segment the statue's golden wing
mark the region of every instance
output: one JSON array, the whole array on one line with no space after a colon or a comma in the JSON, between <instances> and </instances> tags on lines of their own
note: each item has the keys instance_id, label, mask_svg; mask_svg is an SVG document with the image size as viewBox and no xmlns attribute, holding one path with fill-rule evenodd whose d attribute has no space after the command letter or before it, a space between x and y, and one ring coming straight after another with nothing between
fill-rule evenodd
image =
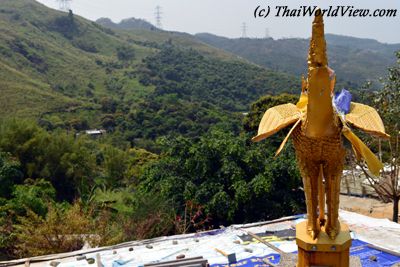
<instances>
[{"instance_id":1,"label":"statue's golden wing","mask_svg":"<svg viewBox=\"0 0 400 267\"><path fill-rule=\"evenodd\" d=\"M301 112L297 106L293 104L289 103L287 104L279 105L271 108L266 111L259 125L258 132L257 136L253 137L251 141L257 142L262 140L274 134L280 130L298 121L302 117Z\"/></svg>"},{"instance_id":2,"label":"statue's golden wing","mask_svg":"<svg viewBox=\"0 0 400 267\"><path fill-rule=\"evenodd\" d=\"M379 176L380 170L384 167L382 163L368 147L346 126L344 126L342 131L343 135L351 142L353 149L358 160L364 159L367 164L368 167L372 174L376 175L374 176Z\"/></svg>"},{"instance_id":3,"label":"statue's golden wing","mask_svg":"<svg viewBox=\"0 0 400 267\"><path fill-rule=\"evenodd\" d=\"M350 111L345 117L346 122L372 135L382 138L389 138L390 136L386 134L382 120L379 115L375 109L369 106L363 104L351 102Z\"/></svg>"}]
</instances>

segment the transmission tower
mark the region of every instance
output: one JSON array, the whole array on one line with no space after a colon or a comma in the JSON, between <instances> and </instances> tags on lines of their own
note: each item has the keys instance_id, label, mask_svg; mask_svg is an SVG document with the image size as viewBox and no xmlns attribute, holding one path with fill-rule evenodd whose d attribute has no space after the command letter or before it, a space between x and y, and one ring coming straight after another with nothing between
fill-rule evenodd
<instances>
[{"instance_id":1,"label":"transmission tower","mask_svg":"<svg viewBox=\"0 0 400 267\"><path fill-rule=\"evenodd\" d=\"M155 13L156 25L157 28L162 29L162 25L161 21L162 17L161 15L162 15L161 7L159 6L157 6L156 9Z\"/></svg>"},{"instance_id":2,"label":"transmission tower","mask_svg":"<svg viewBox=\"0 0 400 267\"><path fill-rule=\"evenodd\" d=\"M269 28L266 28L265 35L265 39L271 38L270 37L270 33Z\"/></svg>"},{"instance_id":3,"label":"transmission tower","mask_svg":"<svg viewBox=\"0 0 400 267\"><path fill-rule=\"evenodd\" d=\"M242 38L247 38L247 24L245 23L243 23L241 28L242 32Z\"/></svg>"},{"instance_id":4,"label":"transmission tower","mask_svg":"<svg viewBox=\"0 0 400 267\"><path fill-rule=\"evenodd\" d=\"M63 11L69 11L70 9L70 2L73 0L57 0L57 1L59 4L59 9Z\"/></svg>"}]
</instances>

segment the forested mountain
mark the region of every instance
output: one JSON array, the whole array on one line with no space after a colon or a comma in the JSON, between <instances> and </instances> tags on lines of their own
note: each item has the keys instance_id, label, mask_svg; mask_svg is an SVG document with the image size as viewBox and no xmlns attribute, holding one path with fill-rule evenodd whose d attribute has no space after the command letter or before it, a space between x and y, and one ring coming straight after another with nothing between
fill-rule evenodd
<instances>
[{"instance_id":1,"label":"forested mountain","mask_svg":"<svg viewBox=\"0 0 400 267\"><path fill-rule=\"evenodd\" d=\"M326 38L328 46L328 54L330 66L337 72L338 81L353 90L368 80L374 81L383 76L386 69L395 63L395 51L400 50L400 44L383 44L375 40L327 34ZM281 39L275 40L271 38L261 39L254 39L246 38L232 39L205 33L195 35L199 40L247 59L252 62L270 69L289 73L297 76L305 73L306 67L306 59L308 51L309 39L293 38Z\"/></svg>"},{"instance_id":2,"label":"forested mountain","mask_svg":"<svg viewBox=\"0 0 400 267\"><path fill-rule=\"evenodd\" d=\"M306 67L306 59L308 51L309 39L293 38L289 38L274 40L271 38L262 39L250 38L242 38L234 39L222 37L206 33L197 34L193 36L185 33L173 32L169 32L157 30L159 32L147 37L148 40L175 38L177 40L183 37L184 43L196 46L196 40L241 57L266 68L298 76L305 73ZM372 39L360 38L330 34L326 34L326 38L328 45L328 54L331 67L337 71L339 85L348 87L353 90L362 85L367 81L376 81L383 76L386 68L395 63L395 51L400 50L400 44L384 44ZM143 30L156 30L156 28L150 24L134 18L127 19L115 24L111 20L102 18L96 21L101 25L115 29L125 30L131 34L138 34L143 36Z\"/></svg>"},{"instance_id":3,"label":"forested mountain","mask_svg":"<svg viewBox=\"0 0 400 267\"><path fill-rule=\"evenodd\" d=\"M88 128L101 127L114 131L121 131L128 136L125 140L130 142L151 136L153 139L171 132L187 134L197 134L208 127L200 127L195 123L208 121L209 114L214 114L212 121L219 121L220 116L224 117L229 112L246 111L250 103L265 93L294 92L299 80L291 76L262 68L198 41L189 35L142 29L147 27L144 22L132 19L124 21L129 29L134 24L140 23L140 29L135 31L113 30L69 13L52 10L32 0L2 0L0 16L0 62L1 74L0 87L2 91L0 102L2 106L0 116L5 117L12 115L40 118L40 122L50 129L59 127L77 130ZM171 117L168 125L158 123L159 116ZM144 124L148 127L136 127Z\"/></svg>"},{"instance_id":4,"label":"forested mountain","mask_svg":"<svg viewBox=\"0 0 400 267\"><path fill-rule=\"evenodd\" d=\"M157 46L159 43L171 42L182 47L192 48L200 52L204 55L209 55L220 59L240 61L244 62L247 61L239 57L223 50L207 44L199 40L193 35L183 32L167 31L159 29L146 21L134 18L129 18L116 23L107 18L101 18L95 21L100 25L113 30L128 38L129 41L137 44Z\"/></svg>"}]
</instances>

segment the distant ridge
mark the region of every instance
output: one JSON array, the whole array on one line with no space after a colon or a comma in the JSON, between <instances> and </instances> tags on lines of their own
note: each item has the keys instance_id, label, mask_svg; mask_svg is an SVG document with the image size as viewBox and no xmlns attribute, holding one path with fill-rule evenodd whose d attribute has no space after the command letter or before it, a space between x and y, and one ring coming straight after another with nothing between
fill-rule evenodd
<instances>
[{"instance_id":1,"label":"distant ridge","mask_svg":"<svg viewBox=\"0 0 400 267\"><path fill-rule=\"evenodd\" d=\"M328 45L328 53L330 65L336 70L339 79L351 87L356 87L368 80L375 80L384 75L388 67L395 64L395 60L394 52L400 49L400 44L384 44L372 39L367 39L330 34L326 34L326 38ZM200 33L195 35L200 40L205 43L242 57L256 64L275 70L284 72L298 76L304 73L306 69L306 60L309 43L309 39L295 38L280 39L276 40L270 38L260 39L242 38L232 39L207 33Z\"/></svg>"},{"instance_id":2,"label":"distant ridge","mask_svg":"<svg viewBox=\"0 0 400 267\"><path fill-rule=\"evenodd\" d=\"M159 31L183 37L187 40L198 41L240 57L251 62L269 69L299 76L306 72L306 60L309 43L309 39L305 38L288 38L275 40L271 38L258 39L256 38L228 38L207 33L201 33L194 35L182 33L167 32L160 30ZM352 37L332 34L326 34L326 38L328 45L328 53L330 65L337 72L340 85L350 88L358 88L367 81L376 81L381 77L385 75L387 68L395 63L395 51L400 50L400 44L389 44L381 43L376 40L372 39ZM107 18L102 18L95 21L106 28L135 31L151 31L158 30L155 26L145 20L134 18L125 19L118 23L113 22Z\"/></svg>"},{"instance_id":3,"label":"distant ridge","mask_svg":"<svg viewBox=\"0 0 400 267\"><path fill-rule=\"evenodd\" d=\"M111 19L107 18L100 18L95 22L105 27L116 29L122 29L126 30L135 29L158 30L160 30L159 29L150 23L143 19L131 18L121 20L119 23L114 23Z\"/></svg>"}]
</instances>

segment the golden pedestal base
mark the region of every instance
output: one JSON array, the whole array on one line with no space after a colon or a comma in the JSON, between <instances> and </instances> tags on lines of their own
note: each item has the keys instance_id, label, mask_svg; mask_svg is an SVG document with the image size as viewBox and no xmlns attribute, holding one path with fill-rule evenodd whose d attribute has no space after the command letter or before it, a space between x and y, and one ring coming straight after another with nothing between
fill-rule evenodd
<instances>
[{"instance_id":1,"label":"golden pedestal base","mask_svg":"<svg viewBox=\"0 0 400 267\"><path fill-rule=\"evenodd\" d=\"M296 242L298 246L298 260L297 267L349 267L349 260L350 258L349 251L351 244L351 239L348 226L344 224L341 224L341 231L335 240L331 240L322 228L321 232L316 240L314 240L307 234L306 221L299 223L296 227Z\"/></svg>"}]
</instances>

